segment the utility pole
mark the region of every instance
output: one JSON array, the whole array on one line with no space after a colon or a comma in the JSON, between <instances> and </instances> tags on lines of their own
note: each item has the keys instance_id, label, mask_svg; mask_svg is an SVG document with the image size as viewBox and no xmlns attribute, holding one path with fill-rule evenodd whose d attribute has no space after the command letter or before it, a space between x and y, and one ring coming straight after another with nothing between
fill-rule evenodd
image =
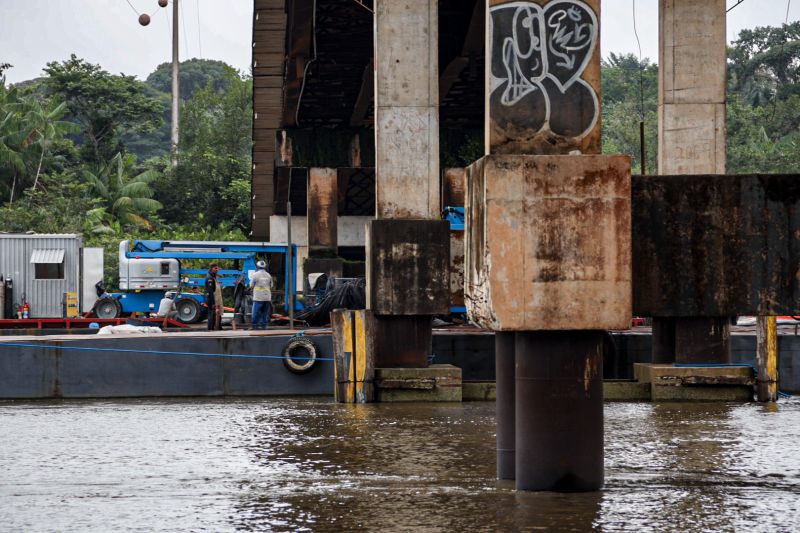
<instances>
[{"instance_id":1,"label":"utility pole","mask_svg":"<svg viewBox=\"0 0 800 533\"><path fill-rule=\"evenodd\" d=\"M177 166L177 155L179 140L179 41L179 0L172 0L173 8L172 59L172 113L171 136L171 143L172 163L173 167Z\"/></svg>"},{"instance_id":2,"label":"utility pole","mask_svg":"<svg viewBox=\"0 0 800 533\"><path fill-rule=\"evenodd\" d=\"M290 168L289 174L289 178L286 207L287 211L287 269L286 273L287 279L287 288L288 292L285 297L289 307L289 321L290 329L294 329L294 308L295 304L294 299L294 287L296 283L294 276L294 271L293 264L295 260L292 248L292 235L291 231L292 217L291 192L292 188L292 173Z\"/></svg>"},{"instance_id":3,"label":"utility pole","mask_svg":"<svg viewBox=\"0 0 800 533\"><path fill-rule=\"evenodd\" d=\"M171 135L171 158L173 167L177 166L177 153L179 141L179 42L179 11L178 0L172 0L173 10L172 39L172 112ZM139 15L139 23L143 26L148 26L151 21L150 15L143 13L139 14L131 4L131 8ZM168 6L169 0L158 0L158 6L165 9Z\"/></svg>"}]
</instances>

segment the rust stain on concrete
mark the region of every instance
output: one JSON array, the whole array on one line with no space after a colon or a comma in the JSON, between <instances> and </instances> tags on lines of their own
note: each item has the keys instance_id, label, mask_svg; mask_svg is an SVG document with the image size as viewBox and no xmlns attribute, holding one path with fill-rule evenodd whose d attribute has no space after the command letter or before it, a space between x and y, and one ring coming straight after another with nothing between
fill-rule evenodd
<instances>
[{"instance_id":1,"label":"rust stain on concrete","mask_svg":"<svg viewBox=\"0 0 800 533\"><path fill-rule=\"evenodd\" d=\"M628 156L506 156L486 156L469 169L465 283L465 298L471 318L482 326L501 331L614 329L628 327L631 314L630 161Z\"/></svg>"}]
</instances>

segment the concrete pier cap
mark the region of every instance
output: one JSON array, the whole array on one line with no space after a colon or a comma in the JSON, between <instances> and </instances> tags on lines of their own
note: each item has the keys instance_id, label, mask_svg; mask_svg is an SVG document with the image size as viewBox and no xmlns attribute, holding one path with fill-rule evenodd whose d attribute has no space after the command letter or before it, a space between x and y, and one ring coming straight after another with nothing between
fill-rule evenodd
<instances>
[{"instance_id":1,"label":"concrete pier cap","mask_svg":"<svg viewBox=\"0 0 800 533\"><path fill-rule=\"evenodd\" d=\"M466 240L465 299L470 319L483 327L497 331L576 330L624 329L628 327L632 314L630 157L623 155L489 155L468 167L468 190L465 213L469 236Z\"/></svg>"},{"instance_id":2,"label":"concrete pier cap","mask_svg":"<svg viewBox=\"0 0 800 533\"><path fill-rule=\"evenodd\" d=\"M485 157L469 167L465 216L465 301L469 316L477 324L500 333L497 362L498 423L498 477L513 477L519 490L597 491L603 484L602 353L603 330L628 327L631 315L631 164L628 156L601 156L600 57L600 0L487 0Z\"/></svg>"}]
</instances>

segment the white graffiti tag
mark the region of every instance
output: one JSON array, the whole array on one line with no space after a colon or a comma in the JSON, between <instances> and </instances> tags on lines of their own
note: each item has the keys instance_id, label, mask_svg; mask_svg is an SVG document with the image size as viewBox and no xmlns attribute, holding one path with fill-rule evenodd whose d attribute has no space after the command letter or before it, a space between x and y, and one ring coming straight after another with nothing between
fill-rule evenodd
<instances>
[{"instance_id":1,"label":"white graffiti tag","mask_svg":"<svg viewBox=\"0 0 800 533\"><path fill-rule=\"evenodd\" d=\"M566 136L583 137L592 130L599 117L599 103L595 90L581 77L592 58L598 40L598 23L596 13L581 0L556 0L543 7L530 1L511 2L490 8L489 24L491 51L491 97L505 107L531 108L530 112L522 114L520 120L525 120L541 129L547 129ZM551 115L554 108L575 103L588 111L561 120Z\"/></svg>"}]
</instances>

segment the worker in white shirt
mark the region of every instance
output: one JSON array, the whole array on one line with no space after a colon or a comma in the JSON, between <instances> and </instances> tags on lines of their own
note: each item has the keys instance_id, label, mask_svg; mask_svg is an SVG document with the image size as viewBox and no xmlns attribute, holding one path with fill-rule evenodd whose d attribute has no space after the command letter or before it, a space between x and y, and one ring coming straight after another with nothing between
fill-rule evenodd
<instances>
[{"instance_id":1,"label":"worker in white shirt","mask_svg":"<svg viewBox=\"0 0 800 533\"><path fill-rule=\"evenodd\" d=\"M156 316L160 318L163 317L163 322L162 327L167 328L170 319L176 320L178 316L175 302L176 292L174 291L168 291L160 301L158 311Z\"/></svg>"},{"instance_id":2,"label":"worker in white shirt","mask_svg":"<svg viewBox=\"0 0 800 533\"><path fill-rule=\"evenodd\" d=\"M257 262L257 271L251 276L250 285L253 295L252 329L266 329L272 310L271 296L272 278L270 274L266 271L266 262L262 260Z\"/></svg>"}]
</instances>

